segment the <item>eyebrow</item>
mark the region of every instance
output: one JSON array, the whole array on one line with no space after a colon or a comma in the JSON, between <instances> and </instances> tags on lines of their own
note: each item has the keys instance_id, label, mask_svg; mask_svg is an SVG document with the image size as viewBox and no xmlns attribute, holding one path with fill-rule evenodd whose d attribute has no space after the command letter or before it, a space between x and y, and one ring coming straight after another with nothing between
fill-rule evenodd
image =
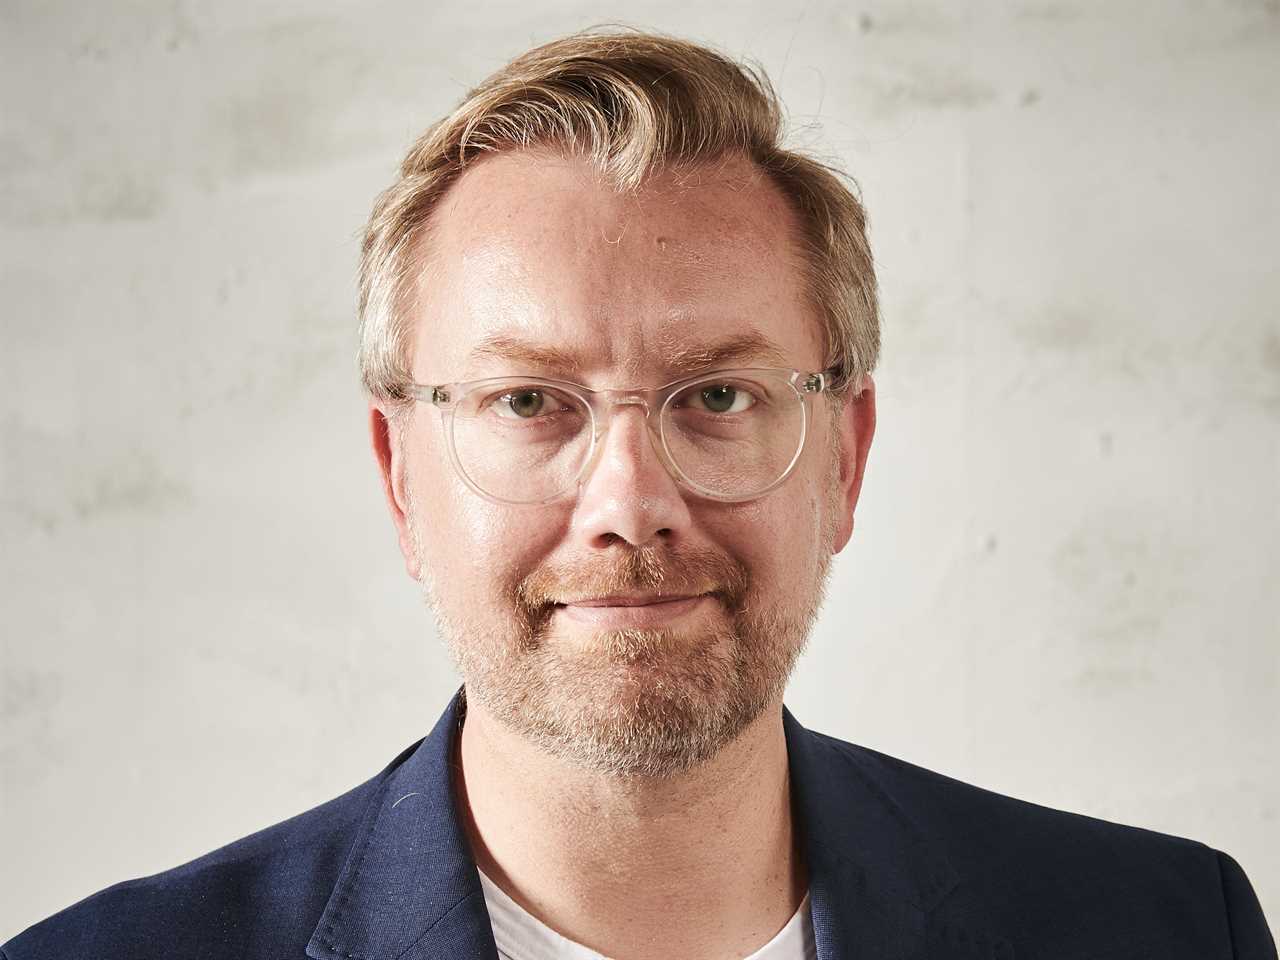
<instances>
[{"instance_id":1,"label":"eyebrow","mask_svg":"<svg viewBox=\"0 0 1280 960\"><path fill-rule=\"evenodd\" d=\"M659 344L663 369L679 373L711 368L731 363L759 361L771 366L786 367L792 362L784 350L767 337L755 331L748 331L710 342L692 343L667 338ZM552 345L533 342L505 333L494 333L484 337L470 352L469 361L473 368L482 362L495 360L579 376L590 366L583 356L573 351Z\"/></svg>"}]
</instances>

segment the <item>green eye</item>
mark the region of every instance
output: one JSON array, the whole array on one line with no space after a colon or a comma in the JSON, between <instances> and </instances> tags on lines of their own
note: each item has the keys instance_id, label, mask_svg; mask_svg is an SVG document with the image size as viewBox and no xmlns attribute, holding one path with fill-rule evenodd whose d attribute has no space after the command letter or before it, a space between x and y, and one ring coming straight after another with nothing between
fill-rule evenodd
<instances>
[{"instance_id":1,"label":"green eye","mask_svg":"<svg viewBox=\"0 0 1280 960\"><path fill-rule=\"evenodd\" d=\"M479 410L484 411L499 419L514 423L518 421L541 421L547 418L561 419L579 411L579 404L571 398L541 385L527 385L505 390L487 397L479 405Z\"/></svg>"},{"instance_id":2,"label":"green eye","mask_svg":"<svg viewBox=\"0 0 1280 960\"><path fill-rule=\"evenodd\" d=\"M700 406L704 411L717 414L736 414L745 412L756 404L756 399L750 391L730 383L723 383L699 388L692 396L696 396L698 403L694 406Z\"/></svg>"},{"instance_id":3,"label":"green eye","mask_svg":"<svg viewBox=\"0 0 1280 960\"><path fill-rule=\"evenodd\" d=\"M700 394L705 405L713 412L722 413L726 412L732 408L735 401L737 392L731 385L722 385L703 389Z\"/></svg>"},{"instance_id":4,"label":"green eye","mask_svg":"<svg viewBox=\"0 0 1280 960\"><path fill-rule=\"evenodd\" d=\"M541 413L545 403L545 397L541 391L533 390L527 390L519 392L509 393L499 398L500 408L510 409L518 418L529 418L537 416Z\"/></svg>"}]
</instances>

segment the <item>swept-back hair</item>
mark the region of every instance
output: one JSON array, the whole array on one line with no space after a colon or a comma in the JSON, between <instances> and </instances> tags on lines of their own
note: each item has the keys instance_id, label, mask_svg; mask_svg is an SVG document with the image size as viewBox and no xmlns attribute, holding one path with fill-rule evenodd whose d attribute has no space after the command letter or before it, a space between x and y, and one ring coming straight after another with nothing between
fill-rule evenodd
<instances>
[{"instance_id":1,"label":"swept-back hair","mask_svg":"<svg viewBox=\"0 0 1280 960\"><path fill-rule=\"evenodd\" d=\"M777 186L797 214L808 295L822 323L827 364L838 368L834 395L844 397L876 363L880 342L877 291L863 208L851 180L814 158L782 147L783 121L779 101L763 71L736 63L708 48L683 40L639 31L587 31L550 42L521 55L473 89L452 113L428 128L407 152L396 181L377 199L364 236L359 278L360 368L363 385L372 397L394 408L404 399L403 386L411 380L412 304L421 266L421 251L434 209L469 163L494 152L544 146L587 158L618 190L636 190L657 173L687 169L739 156L747 158Z\"/></svg>"}]
</instances>

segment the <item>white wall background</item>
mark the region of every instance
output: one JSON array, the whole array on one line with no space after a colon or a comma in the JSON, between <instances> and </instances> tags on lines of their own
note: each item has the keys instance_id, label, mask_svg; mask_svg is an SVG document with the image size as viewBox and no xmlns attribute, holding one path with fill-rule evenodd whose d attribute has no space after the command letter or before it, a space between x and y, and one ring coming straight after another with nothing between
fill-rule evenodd
<instances>
[{"instance_id":1,"label":"white wall background","mask_svg":"<svg viewBox=\"0 0 1280 960\"><path fill-rule=\"evenodd\" d=\"M355 372L352 280L358 228L412 137L509 56L560 33L615 18L708 41L767 67L809 144L842 162L862 183L881 269L886 323L879 424L854 543L836 564L831 600L788 701L805 724L1027 800L1202 840L1234 854L1250 875L1273 925L1280 923L1280 272L1280 6L1273 0L1004 2L606 3L79 2L5 1L0 10L0 668L0 939L110 882L161 870L332 797L368 777L430 727L457 682L397 553L367 446Z\"/></svg>"}]
</instances>

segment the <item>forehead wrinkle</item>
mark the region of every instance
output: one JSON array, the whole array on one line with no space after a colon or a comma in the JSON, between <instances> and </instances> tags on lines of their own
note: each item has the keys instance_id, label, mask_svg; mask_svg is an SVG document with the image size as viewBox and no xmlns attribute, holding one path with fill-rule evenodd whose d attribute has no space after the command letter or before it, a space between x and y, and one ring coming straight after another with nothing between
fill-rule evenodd
<instances>
[{"instance_id":1,"label":"forehead wrinkle","mask_svg":"<svg viewBox=\"0 0 1280 960\"><path fill-rule=\"evenodd\" d=\"M768 343L756 351L711 349L717 332L742 331L746 324L727 315L698 320L699 309L720 300L720 312L741 310L744 259L757 263L750 269L782 280L754 309L792 315L815 326L803 331L822 353L822 326L811 317L803 271L795 270L798 251L793 212L772 182L747 162L703 169L683 180L661 178L637 192L592 191L591 203L569 205L575 222L596 227L596 231L558 230L549 237L541 218L520 216L530 203L518 189L488 189L512 159L524 166L533 158L497 158L474 169L454 187L447 212L448 226L419 247L435 261L430 272L451 274L452 286L479 286L476 290L451 289L450 305L479 321L500 319L496 333L512 335L505 343L498 336L468 359L464 342L456 359L530 365L585 383L587 373L598 372L616 383L637 384L662 372L736 365L807 366L808 343L800 349L805 358ZM556 302L546 299L521 255L539 236L569 243L564 253L575 263L598 265L568 295L556 288ZM746 211L716 200L715 187L739 194L760 187L758 201ZM597 187L574 163L545 164L517 171L524 180L551 168L564 168ZM596 213L619 230L617 235L601 237ZM648 274L627 269L638 257L655 264ZM511 285L491 283L495 272L521 281ZM501 371L478 367L474 376L498 375ZM540 348L521 352L517 340ZM478 220L493 221L477 234ZM443 270L445 259L456 269Z\"/></svg>"},{"instance_id":2,"label":"forehead wrinkle","mask_svg":"<svg viewBox=\"0 0 1280 960\"><path fill-rule=\"evenodd\" d=\"M502 330L485 336L469 353L468 370L474 370L486 361L499 361L512 367L582 381L588 371L616 366L615 375L621 378L620 382L636 385L643 377L651 356L659 358L656 366L666 372L679 374L746 363L788 368L798 361L767 337L755 331L736 333L720 339L698 342L670 331L657 334L657 353L652 355L643 342L643 334L637 331L640 340L623 353L623 359L613 366L604 357L594 361L575 350L525 339Z\"/></svg>"},{"instance_id":3,"label":"forehead wrinkle","mask_svg":"<svg viewBox=\"0 0 1280 960\"><path fill-rule=\"evenodd\" d=\"M576 352L559 346L528 341L504 332L496 332L485 336L470 352L468 359L468 369L472 369L486 361L500 361L541 370L550 370L571 376L581 376L588 366L584 358Z\"/></svg>"},{"instance_id":4,"label":"forehead wrinkle","mask_svg":"<svg viewBox=\"0 0 1280 960\"><path fill-rule=\"evenodd\" d=\"M789 357L787 353L770 339L755 331L746 331L708 342L691 342L686 338L674 335L672 331L665 331L659 336L658 344L664 367L676 371L683 371L749 362L762 362L770 366L784 367L796 363L795 358Z\"/></svg>"}]
</instances>

